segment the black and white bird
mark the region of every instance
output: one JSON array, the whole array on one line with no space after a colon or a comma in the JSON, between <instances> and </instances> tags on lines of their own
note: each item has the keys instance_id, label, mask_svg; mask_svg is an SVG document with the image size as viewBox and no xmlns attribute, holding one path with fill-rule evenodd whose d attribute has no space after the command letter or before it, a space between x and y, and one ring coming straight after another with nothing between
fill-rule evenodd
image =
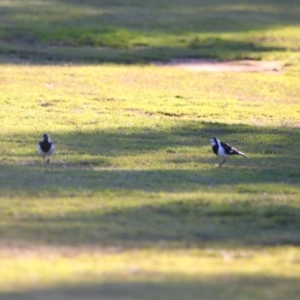
<instances>
[{"instance_id":1,"label":"black and white bird","mask_svg":"<svg viewBox=\"0 0 300 300\"><path fill-rule=\"evenodd\" d=\"M48 134L44 134L41 141L39 142L38 146L38 150L39 154L43 157L45 163L46 156L52 156L55 151L55 146L51 141L50 137ZM46 161L48 163L50 162L50 158L49 157Z\"/></svg>"},{"instance_id":2,"label":"black and white bird","mask_svg":"<svg viewBox=\"0 0 300 300\"><path fill-rule=\"evenodd\" d=\"M210 142L214 153L218 156L224 159L223 160L219 165L220 166L222 166L227 160L231 155L240 155L246 158L250 158L247 155L228 144L220 141L218 138L211 138Z\"/></svg>"}]
</instances>

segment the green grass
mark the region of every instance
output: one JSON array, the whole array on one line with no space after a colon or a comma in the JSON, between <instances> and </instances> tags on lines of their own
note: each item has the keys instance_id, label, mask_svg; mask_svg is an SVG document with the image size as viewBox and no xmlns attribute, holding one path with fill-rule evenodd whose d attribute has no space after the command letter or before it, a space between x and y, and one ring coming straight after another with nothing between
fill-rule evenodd
<instances>
[{"instance_id":1,"label":"green grass","mask_svg":"<svg viewBox=\"0 0 300 300\"><path fill-rule=\"evenodd\" d=\"M23 1L11 0L0 2L0 106L1 133L0 139L0 298L5 300L20 299L72 300L93 299L121 300L156 299L250 299L299 299L300 264L300 182L299 159L300 154L299 107L299 5L297 1L207 1L118 1ZM211 57L219 59L244 58L281 61L285 66L283 73L211 73L190 71L144 63L156 60L167 60L175 57ZM213 135L229 142L250 156L250 160L239 157L232 158L221 168L214 166L219 160L212 152L209 141ZM58 149L49 166L37 154L36 144L47 131Z\"/></svg>"},{"instance_id":2,"label":"green grass","mask_svg":"<svg viewBox=\"0 0 300 300\"><path fill-rule=\"evenodd\" d=\"M0 23L0 53L8 54L33 61L50 60L104 62L116 62L143 63L155 60L166 60L176 57L209 57L221 59L239 59L244 58L281 60L290 65L299 65L299 18L300 8L297 0L281 1L242 1L237 0L229 2L219 1L191 0L183 2L179 0L165 1L109 1L61 1L49 0L31 1L12 0L3 2L0 6L0 10L2 17Z\"/></svg>"},{"instance_id":3,"label":"green grass","mask_svg":"<svg viewBox=\"0 0 300 300\"><path fill-rule=\"evenodd\" d=\"M3 299L30 299L34 298L57 299L186 299L263 299L267 297L297 299L299 290L300 195L298 159L299 155L299 83L296 76L290 73L278 75L251 73L200 73L165 67L108 65L104 66L14 65L1 65L1 87L2 93L0 117L2 124L1 143L0 220L0 294ZM233 158L221 168L214 167L218 160L211 151L209 138L216 135L250 155L250 160L239 157ZM44 132L49 132L57 147L57 152L50 165L45 165L37 155L36 144Z\"/></svg>"}]
</instances>

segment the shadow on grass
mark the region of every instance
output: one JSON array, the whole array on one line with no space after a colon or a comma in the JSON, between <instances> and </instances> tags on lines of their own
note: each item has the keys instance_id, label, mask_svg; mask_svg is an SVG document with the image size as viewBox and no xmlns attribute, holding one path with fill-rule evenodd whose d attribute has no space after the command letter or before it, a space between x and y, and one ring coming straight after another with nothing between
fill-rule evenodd
<instances>
[{"instance_id":1,"label":"shadow on grass","mask_svg":"<svg viewBox=\"0 0 300 300\"><path fill-rule=\"evenodd\" d=\"M258 126L238 124L215 123L198 121L184 121L174 118L169 128L155 129L152 127L122 127L102 130L86 131L80 130L76 127L75 131L65 132L49 132L53 141L56 145L60 155L86 155L110 158L129 155L143 154L148 152L153 153L157 151L165 150L169 158L172 159L172 154L181 153L188 147L199 149L199 155L203 154L203 147L207 148L207 153L212 153L209 140L213 137L219 137L222 141L227 142L247 153L262 156L267 155L273 162L278 158L287 161L299 158L298 150L300 137L300 131L298 127L278 127ZM11 134L8 136L2 135L2 142L11 143L13 147L17 149L26 146L30 143L35 152L27 154L28 157L36 154L36 146L43 133L26 134L26 141L23 134ZM19 151L16 153L9 152L6 156L8 158L27 157Z\"/></svg>"},{"instance_id":2,"label":"shadow on grass","mask_svg":"<svg viewBox=\"0 0 300 300\"><path fill-rule=\"evenodd\" d=\"M112 3L105 1L90 1L82 2L66 0L57 2L53 0L46 3L21 5L0 5L0 14L4 16L0 38L4 43L0 44L0 53L9 54L22 60L29 60L33 63L44 61L79 61L130 63L137 62L141 63L156 60L165 60L176 57L211 57L223 59L233 58L246 58L251 53L259 53L290 50L291 46L280 45L276 40L276 46L272 40L254 40L246 35L242 41L235 38L228 38L224 39L215 35L223 33L247 33L254 30L270 30L284 26L299 24L299 6L297 1L293 0L283 3L279 1L268 1L263 2L244 1L242 6L240 1L217 1L213 3L206 1L156 1L151 3L132 1L125 3L119 0ZM212 35L212 37L199 37L203 33ZM98 47L110 47L99 51ZM111 48L124 50L114 52ZM80 47L89 47L85 49Z\"/></svg>"},{"instance_id":3,"label":"shadow on grass","mask_svg":"<svg viewBox=\"0 0 300 300\"><path fill-rule=\"evenodd\" d=\"M61 285L50 288L44 288L15 292L0 292L1 300L35 299L52 300L56 299L73 300L86 300L99 299L112 300L169 299L175 300L190 299L213 299L217 300L234 299L247 299L252 300L254 294L256 299L266 299L266 294L269 299L278 300L284 299L297 300L300 292L298 278L288 278L259 275L251 276L226 274L226 276L217 276L197 278L182 278L182 275L159 282L130 282L110 281L103 283L85 284L81 283L74 286L65 286ZM158 276L154 273L153 278Z\"/></svg>"},{"instance_id":4,"label":"shadow on grass","mask_svg":"<svg viewBox=\"0 0 300 300\"><path fill-rule=\"evenodd\" d=\"M193 246L206 247L243 246L300 245L300 212L298 204L300 174L298 165L300 133L298 128L274 128L189 122L178 125L165 131L131 128L129 133L122 129L109 132L65 133L53 136L59 150L70 143L69 148L77 155L84 153L97 157L97 153L111 161L110 165L101 166L83 165L79 161L64 165L42 166L1 164L0 195L5 199L10 198L9 203L16 211L3 215L6 221L0 228L1 241L5 243L26 242L37 244L80 246L84 245L134 247L158 246L175 247ZM210 136L222 136L227 141L233 142L247 153L256 157L249 161L242 158L234 160L220 169L212 166L216 159L208 144ZM161 149L166 149L163 156L165 160L160 168L149 167L143 170L135 160L128 169L114 166L114 159L127 154L128 159L150 151L154 160ZM70 211L62 206L57 214L49 216L32 213L27 207L32 199L41 199L41 205L50 206L58 202L63 203L68 207L77 198L82 199L78 209ZM195 158L195 165L191 168L189 160L194 160L193 156L186 158L187 145L200 153ZM17 135L6 137L21 143L25 140ZM176 154L168 151L174 148L178 150L181 156L176 159ZM23 209L17 204L24 196ZM208 154L203 151L203 147L207 147ZM84 202L90 208L86 210ZM173 166L168 166L170 159ZM207 157L211 153L212 159Z\"/></svg>"},{"instance_id":5,"label":"shadow on grass","mask_svg":"<svg viewBox=\"0 0 300 300\"><path fill-rule=\"evenodd\" d=\"M18 193L38 194L39 192L64 191L69 194L78 191L95 192L104 189L154 192L176 192L196 191L200 189L217 188L225 185L232 186L244 185L244 191L251 191L251 185L264 184L298 185L300 178L298 163L300 144L300 132L298 128L284 128L258 127L246 125L230 125L219 123L181 122L170 128L162 130L157 130L149 128L119 128L115 130L79 132L56 133L50 136L56 145L58 153L51 166L44 166L41 159L37 160L36 143L39 137L27 136L25 143L23 136L18 134L2 137L4 143L11 143L14 149L20 149L32 142L34 152L23 155L22 151L14 152L10 151L2 157L3 167L6 171L0 175L0 194L7 195ZM212 151L209 141L214 135L229 143L251 156L250 160L239 157L231 158L229 162L221 168L217 168L213 165L220 161Z\"/></svg>"},{"instance_id":6,"label":"shadow on grass","mask_svg":"<svg viewBox=\"0 0 300 300\"><path fill-rule=\"evenodd\" d=\"M0 229L1 245L27 246L34 245L75 248L79 247L132 249L155 248L176 249L195 248L232 249L243 247L300 246L300 209L299 204L296 200L299 196L290 197L285 201L281 194L268 194L260 195L260 193L249 194L226 192L219 195L213 191L195 194L164 195L119 193L114 196L110 193L104 191L97 195L87 195L78 200L74 196L57 198L40 197L40 205L35 200L33 205L43 207L42 211L52 210L56 206L55 213L44 214L30 210L31 200L9 199L10 211L2 207L2 225Z\"/></svg>"},{"instance_id":7,"label":"shadow on grass","mask_svg":"<svg viewBox=\"0 0 300 300\"><path fill-rule=\"evenodd\" d=\"M270 52L284 52L288 50L284 47L278 46L264 46L254 42L243 42L234 40L212 39L208 39L200 40L196 38L190 42L190 45L186 47L170 47L166 46L154 47L150 46L144 47L134 47L131 49L111 49L85 46L77 47L73 46L57 47L53 47L30 46L6 43L0 43L0 54L8 56L0 59L1 64L9 63L20 64L28 63L33 64L81 63L108 63L131 64L147 64L155 62L167 62L174 58L181 58L185 59L192 58L207 58L223 60L240 59L251 59L255 54L259 55Z\"/></svg>"}]
</instances>

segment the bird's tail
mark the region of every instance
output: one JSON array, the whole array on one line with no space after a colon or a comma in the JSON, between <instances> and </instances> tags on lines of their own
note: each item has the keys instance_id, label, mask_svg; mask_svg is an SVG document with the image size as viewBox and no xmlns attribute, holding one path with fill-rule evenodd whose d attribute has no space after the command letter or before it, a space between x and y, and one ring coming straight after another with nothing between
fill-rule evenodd
<instances>
[{"instance_id":1,"label":"bird's tail","mask_svg":"<svg viewBox=\"0 0 300 300\"><path fill-rule=\"evenodd\" d=\"M238 151L238 154L246 158L250 159L246 154L240 151Z\"/></svg>"}]
</instances>

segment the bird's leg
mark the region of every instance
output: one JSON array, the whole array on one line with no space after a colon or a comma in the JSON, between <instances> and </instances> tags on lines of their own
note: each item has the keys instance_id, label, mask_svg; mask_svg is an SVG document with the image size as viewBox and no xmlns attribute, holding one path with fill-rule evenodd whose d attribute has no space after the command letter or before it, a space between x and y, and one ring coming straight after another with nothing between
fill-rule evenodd
<instances>
[{"instance_id":1,"label":"bird's leg","mask_svg":"<svg viewBox=\"0 0 300 300\"><path fill-rule=\"evenodd\" d=\"M49 165L50 161L50 159L49 157L46 161L46 163L48 163Z\"/></svg>"},{"instance_id":2,"label":"bird's leg","mask_svg":"<svg viewBox=\"0 0 300 300\"><path fill-rule=\"evenodd\" d=\"M220 167L227 161L224 157L223 161L219 164L219 168Z\"/></svg>"}]
</instances>

